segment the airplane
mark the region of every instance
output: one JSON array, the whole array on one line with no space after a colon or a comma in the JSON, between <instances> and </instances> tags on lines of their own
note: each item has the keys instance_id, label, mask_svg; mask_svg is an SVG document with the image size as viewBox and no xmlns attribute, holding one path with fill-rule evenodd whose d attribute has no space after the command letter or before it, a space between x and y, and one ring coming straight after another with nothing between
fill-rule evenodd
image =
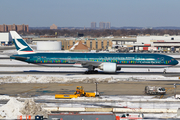
<instances>
[{"instance_id":1,"label":"airplane","mask_svg":"<svg viewBox=\"0 0 180 120\"><path fill-rule=\"evenodd\" d=\"M10 56L10 59L13 59L33 64L52 67L73 67L86 68L89 70L84 73L94 73L99 72L94 68L98 68L106 73L116 73L116 72L121 70L121 68L164 68L174 66L178 64L178 61L172 57L166 55L160 54L152 54L148 53L144 54L140 53L82 53L78 53L66 52L68 53L60 52L35 52L22 38L16 31L10 31L13 40L18 53L14 55Z\"/></svg>"}]
</instances>

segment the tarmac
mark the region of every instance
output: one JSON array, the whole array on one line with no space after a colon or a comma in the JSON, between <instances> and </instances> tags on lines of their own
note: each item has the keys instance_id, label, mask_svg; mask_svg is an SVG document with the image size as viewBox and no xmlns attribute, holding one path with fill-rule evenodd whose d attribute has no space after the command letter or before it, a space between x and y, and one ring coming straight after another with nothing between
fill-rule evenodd
<instances>
[{"instance_id":1,"label":"tarmac","mask_svg":"<svg viewBox=\"0 0 180 120\"><path fill-rule=\"evenodd\" d=\"M44 95L66 94L74 94L75 90L76 90L76 86L83 86L85 91L88 92L92 92L96 91L96 84L94 83L68 83L64 84L56 83L7 83L3 84L0 84L0 94L3 95L7 95L15 97L21 97L26 98ZM152 86L159 86L164 87L168 90L166 94L164 95L162 99L174 95L174 83L179 84L180 84L180 81L174 81L168 80L170 81L166 81L162 80L164 81L121 81L117 83L105 83L107 82L98 83L98 84L97 88L100 93L100 95L108 95L112 96L121 95L146 95L144 92L144 88L149 85ZM176 94L180 94L180 86L178 85L177 84L176 93ZM155 95L156 98L160 98L160 95Z\"/></svg>"}]
</instances>

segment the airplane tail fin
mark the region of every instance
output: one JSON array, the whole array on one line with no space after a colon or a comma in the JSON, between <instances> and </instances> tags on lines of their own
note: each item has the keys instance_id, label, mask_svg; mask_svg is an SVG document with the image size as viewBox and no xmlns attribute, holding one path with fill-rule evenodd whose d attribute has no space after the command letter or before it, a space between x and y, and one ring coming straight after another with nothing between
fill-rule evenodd
<instances>
[{"instance_id":1,"label":"airplane tail fin","mask_svg":"<svg viewBox=\"0 0 180 120\"><path fill-rule=\"evenodd\" d=\"M18 54L22 53L26 53L27 55L27 52L35 52L33 50L22 38L16 31L10 31L10 33L12 37L14 43L17 50Z\"/></svg>"}]
</instances>

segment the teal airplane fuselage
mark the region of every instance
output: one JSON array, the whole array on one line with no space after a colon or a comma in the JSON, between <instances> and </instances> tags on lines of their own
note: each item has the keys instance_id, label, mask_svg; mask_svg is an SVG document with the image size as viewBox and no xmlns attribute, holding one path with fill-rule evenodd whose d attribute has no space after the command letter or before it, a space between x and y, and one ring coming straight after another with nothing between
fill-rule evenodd
<instances>
[{"instance_id":1,"label":"teal airplane fuselage","mask_svg":"<svg viewBox=\"0 0 180 120\"><path fill-rule=\"evenodd\" d=\"M131 53L32 53L30 54L20 54L14 55L9 58L14 59L15 59L30 63L41 65L53 66L58 67L71 67L75 65L78 67L82 67L83 66L77 63L79 62L73 62L76 61L92 62L101 63L116 63L117 65L118 66L122 68L131 68L135 67L140 68L156 68L156 67L160 68L172 66L178 64L178 61L171 57L166 55L160 54L151 54ZM86 66L85 64L84 67Z\"/></svg>"}]
</instances>

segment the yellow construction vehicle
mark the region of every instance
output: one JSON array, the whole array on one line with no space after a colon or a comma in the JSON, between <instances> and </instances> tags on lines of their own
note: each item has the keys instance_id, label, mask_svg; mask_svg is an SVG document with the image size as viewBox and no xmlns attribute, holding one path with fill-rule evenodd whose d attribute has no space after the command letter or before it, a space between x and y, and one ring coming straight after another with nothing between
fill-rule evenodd
<instances>
[{"instance_id":1,"label":"yellow construction vehicle","mask_svg":"<svg viewBox=\"0 0 180 120\"><path fill-rule=\"evenodd\" d=\"M99 93L97 92L91 93L85 92L83 86L77 86L76 88L76 92L75 90L74 95L66 94L56 94L55 97L57 99L68 99L80 97L95 97L99 96Z\"/></svg>"}]
</instances>

